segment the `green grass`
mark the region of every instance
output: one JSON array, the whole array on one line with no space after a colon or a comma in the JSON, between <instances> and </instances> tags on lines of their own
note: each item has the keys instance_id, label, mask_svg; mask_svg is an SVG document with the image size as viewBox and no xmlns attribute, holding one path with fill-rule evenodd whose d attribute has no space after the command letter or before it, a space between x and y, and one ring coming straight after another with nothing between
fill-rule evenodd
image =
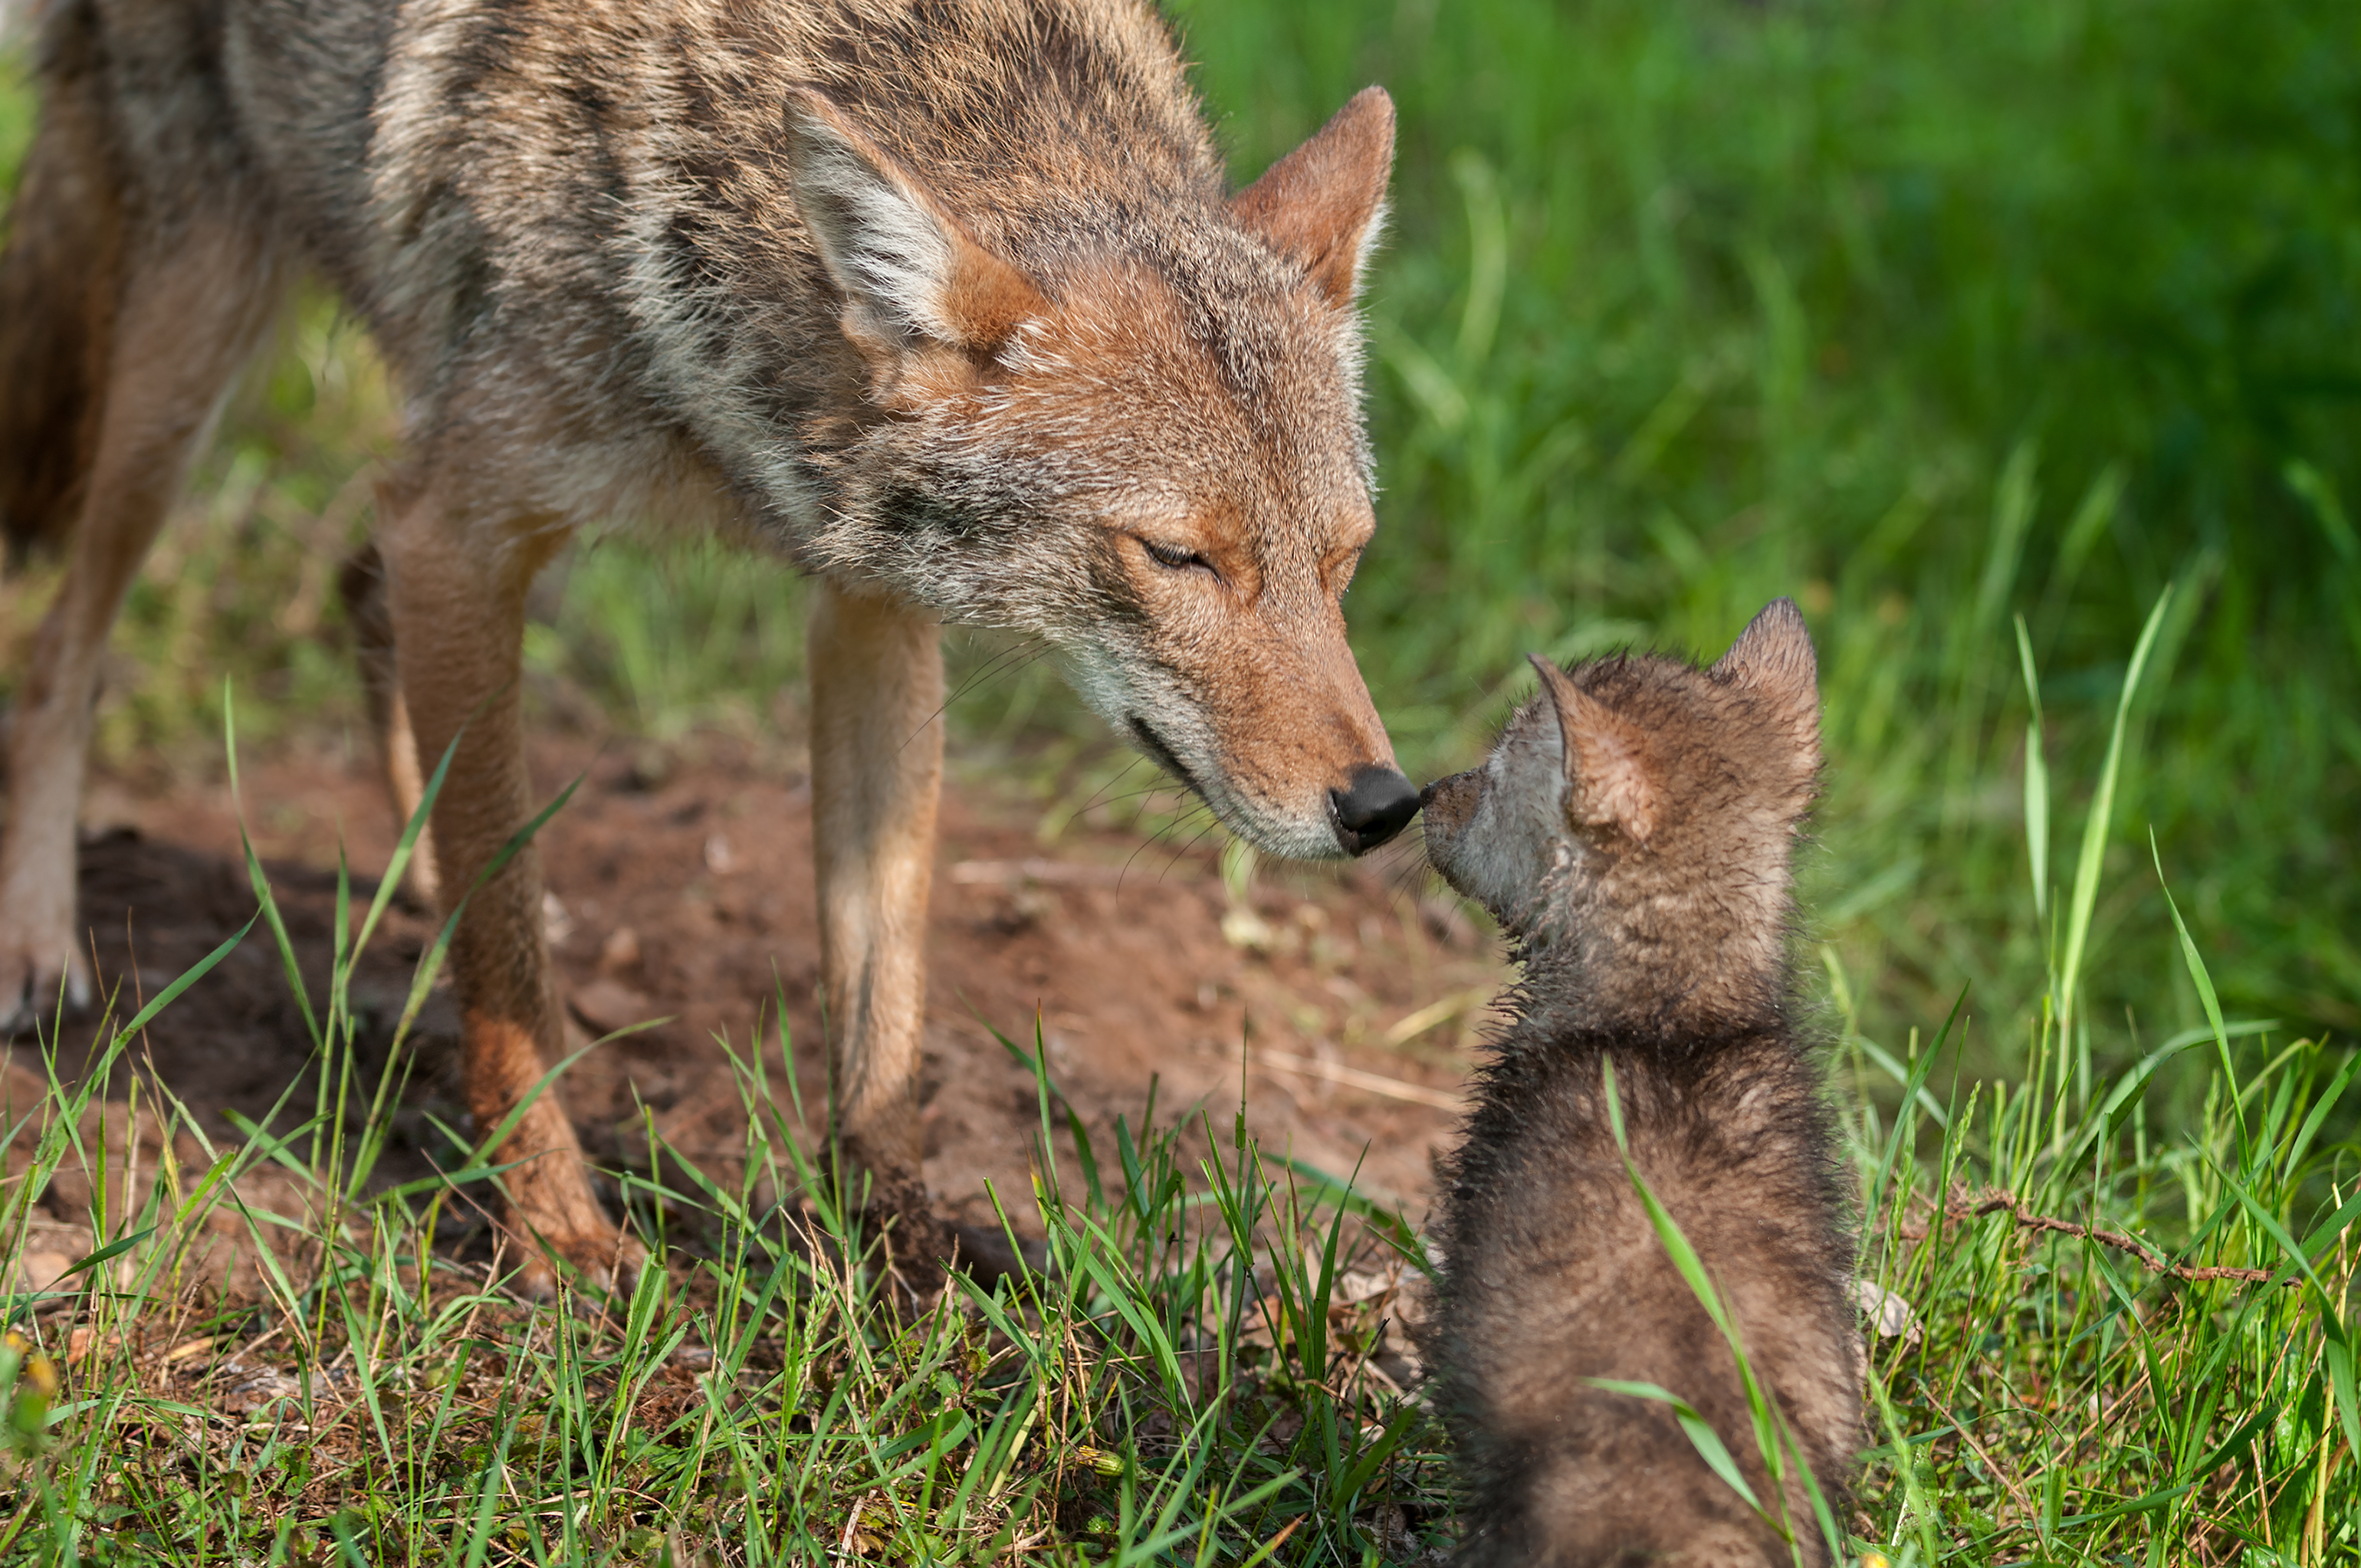
<instances>
[{"instance_id":1,"label":"green grass","mask_svg":"<svg viewBox=\"0 0 2361 1568\"><path fill-rule=\"evenodd\" d=\"M649 1168L615 1173L628 1208L664 1259L616 1297L535 1309L507 1294L495 1269L435 1245L500 1177L481 1151L445 1131L445 1177L392 1186L372 1179L408 1067L400 1038L373 1079L360 1069L345 980L389 895L344 898L327 992L307 1000L322 1059L315 1101L218 1147L152 1082L113 1108L57 1080L1 1134L0 1258L20 1255L44 1194L89 1193L89 1253L47 1290L12 1286L0 1358L0 1563L803 1563L847 1553L873 1561L1355 1563L1422 1560L1455 1530L1444 1439L1383 1345L1387 1319L1416 1308L1419 1237L1335 1178L1267 1158L1236 1121L1160 1124L1148 1102L1105 1144L1066 1110L1036 1050L1008 1044L1039 1086L1034 1191L1005 1195L1050 1243L1054 1273L911 1301L814 1162L805 1097L763 1039L737 1042L746 1146L704 1168L651 1134ZM2062 914L2024 900L2019 919L2048 937L2045 986L1976 1021L1961 1006L1890 1051L1866 1036L1834 958L1847 1157L1861 1184L1872 1431L1855 1510L1785 1524L1896 1563L2361 1562L2361 1427L2349 1318L2361 1146L2334 1130L2361 1058L2224 1014L2200 948L2176 922L2176 953L2206 1017L2119 1073L2096 1070L2081 1013L2105 857L2081 855ZM255 1299L226 1301L195 1266L226 1230L258 1261ZM138 1180L125 1127L141 1095L186 1142ZM1725 1475L1732 1444L1786 1445L1775 1400L1757 1387L1752 1431L1690 1431ZM2125 693L2084 836L2094 838L2137 772L2122 766ZM2150 1119L2161 1072L2191 1063L2202 1109L2168 1125ZM1969 1074L1969 1031L1993 1033L2005 1074ZM176 983L112 1035L117 1057L182 987ZM2136 687L2170 609L2160 601L2130 663ZM249 850L261 929L280 931L268 883ZM2048 812L2037 791L2027 854L2047 855ZM1676 1219L1651 1203L1668 1248L1687 1256ZM441 943L421 959L411 1011L437 972ZM276 1179L284 1213L257 1202L258 1172ZM1687 1410L1680 1389L1620 1387Z\"/></svg>"}]
</instances>

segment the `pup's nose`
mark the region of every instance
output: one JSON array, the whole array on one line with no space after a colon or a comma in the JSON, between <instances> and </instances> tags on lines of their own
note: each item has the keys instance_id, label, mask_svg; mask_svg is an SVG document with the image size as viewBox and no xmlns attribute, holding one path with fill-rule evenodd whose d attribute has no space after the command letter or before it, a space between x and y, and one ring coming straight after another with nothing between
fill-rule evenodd
<instances>
[{"instance_id":1,"label":"pup's nose","mask_svg":"<svg viewBox=\"0 0 2361 1568\"><path fill-rule=\"evenodd\" d=\"M1367 765L1355 773L1349 788L1329 792L1337 839L1348 853L1358 856L1389 841L1401 830L1421 807L1420 793L1404 775L1391 769Z\"/></svg>"}]
</instances>

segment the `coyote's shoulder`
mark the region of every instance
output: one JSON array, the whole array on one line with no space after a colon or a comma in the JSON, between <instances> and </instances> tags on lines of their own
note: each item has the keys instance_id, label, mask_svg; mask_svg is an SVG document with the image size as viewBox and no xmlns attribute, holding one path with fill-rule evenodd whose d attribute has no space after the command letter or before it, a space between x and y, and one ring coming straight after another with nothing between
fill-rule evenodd
<instances>
[{"instance_id":1,"label":"coyote's shoulder","mask_svg":"<svg viewBox=\"0 0 2361 1568\"><path fill-rule=\"evenodd\" d=\"M1781 600L1708 672L1661 657L1605 660L1565 672L1543 664L1544 694L1513 719L1487 765L1428 791L1427 839L1436 867L1501 917L1527 963L1513 1017L1480 1073L1463 1145L1444 1164L1437 1313L1427 1340L1440 1400L1475 1486L1464 1560L1485 1564L1612 1564L1645 1561L1722 1568L1794 1561L1782 1532L1792 1532L1807 1563L1827 1561L1809 1483L1839 1519L1857 1431L1859 1367L1834 1123L1793 1017L1785 939L1791 839L1811 795L1818 759L1812 650L1793 607ZM1636 1177L1693 1246L1793 1444L1784 1486L1768 1471L1735 1354L1652 1220ZM1712 1425L1749 1481L1759 1509L1707 1465L1670 1405L1631 1386L1650 1386L1685 1401Z\"/></svg>"},{"instance_id":2,"label":"coyote's shoulder","mask_svg":"<svg viewBox=\"0 0 2361 1568\"><path fill-rule=\"evenodd\" d=\"M808 564L859 571L886 587L961 591L909 548L956 509L932 505L922 474L879 479L871 450L895 416L961 419L976 365L1029 324L1035 360L1064 359L1084 373L1136 363L1141 348L1277 362L1285 334L1232 316L1242 292L1276 300L1293 283L1225 213L1225 176L1167 28L1148 5L1119 0L998 0L987 3L466 0L394 7L390 29L366 6L291 8L282 27L271 0L232 0L233 29L280 58L229 108L280 189L302 193L284 214L360 305L413 393L457 404L522 395L516 455L544 476L553 507L645 506L712 486L746 503L761 526ZM1060 397L1070 467L1103 448L1109 428ZM868 342L843 330L847 294L865 313Z\"/></svg>"}]
</instances>

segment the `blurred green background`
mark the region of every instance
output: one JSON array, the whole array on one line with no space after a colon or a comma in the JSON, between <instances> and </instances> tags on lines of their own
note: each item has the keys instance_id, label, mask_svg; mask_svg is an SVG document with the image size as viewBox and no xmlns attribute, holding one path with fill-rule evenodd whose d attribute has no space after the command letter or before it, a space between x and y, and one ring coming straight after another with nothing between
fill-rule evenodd
<instances>
[{"instance_id":1,"label":"blurred green background","mask_svg":"<svg viewBox=\"0 0 2361 1568\"><path fill-rule=\"evenodd\" d=\"M1369 81L1389 87L1401 116L1392 225L1368 295L1382 532L1346 607L1369 683L1413 773L1465 766L1529 679L1527 650L1569 659L1628 644L1716 652L1768 598L1794 594L1819 640L1830 765L1807 882L1812 920L1872 1036L1938 1022L1962 983L1996 1003L2038 993L2042 962L2021 821L2027 716L2015 618L2041 673L2056 822L2050 877L2067 878L2131 646L2167 584L2176 594L2136 717L2090 962L2093 1050L2115 1059L2199 1017L2149 860L2149 835L2232 1013L2349 1032L2361 1018L2354 846L2361 820L2361 10L2347 0L1179 0L1171 6L1242 181ZM114 760L153 766L217 742L220 678L233 673L282 732L357 713L329 586L336 550L368 526L366 461L392 444L394 406L357 330L313 300L234 419L126 617L103 729ZM701 729L796 732L801 659L796 585L775 568L705 550L673 551L652 577L647 546L610 538L571 561L530 647L544 718L675 740ZM1054 824L1119 766L1112 745L1038 668L983 680L956 708L967 776L1019 783ZM18 161L32 112L20 54L0 92L0 170ZM0 614L21 639L47 586L38 567L0 587ZM961 665L981 674L999 644L963 638Z\"/></svg>"}]
</instances>

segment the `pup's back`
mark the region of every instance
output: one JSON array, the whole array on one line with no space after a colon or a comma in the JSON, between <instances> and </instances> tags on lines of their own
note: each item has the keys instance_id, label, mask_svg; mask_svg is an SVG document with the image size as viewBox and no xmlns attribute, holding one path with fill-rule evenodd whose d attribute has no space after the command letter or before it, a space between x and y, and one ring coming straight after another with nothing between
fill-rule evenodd
<instances>
[{"instance_id":1,"label":"pup's back","mask_svg":"<svg viewBox=\"0 0 2361 1568\"><path fill-rule=\"evenodd\" d=\"M1809 643L1791 605L1770 609L1710 672L1656 658L1605 661L1565 674L1544 667L1544 695L1514 719L1486 767L1433 786L1426 809L1429 854L1448 879L1499 915L1527 961L1515 1019L1480 1078L1464 1146L1446 1165L1436 1310L1426 1349L1472 1484L1465 1561L1490 1564L1790 1563L1781 1530L1708 1467L1668 1404L1599 1384L1652 1384L1685 1400L1713 1427L1771 1519L1784 1519L1809 1562L1826 1559L1804 1475L1774 1483L1763 1460L1735 1356L1653 1225L1614 1139L1604 1084L1610 1059L1631 1164L1696 1250L1735 1322L1750 1364L1837 1517L1858 1426L1858 1355L1846 1294L1851 1264L1829 1118L1789 1016L1784 935L1788 850L1817 770L1816 694Z\"/></svg>"},{"instance_id":2,"label":"pup's back","mask_svg":"<svg viewBox=\"0 0 2361 1568\"><path fill-rule=\"evenodd\" d=\"M1510 1040L1489 1071L1450 1177L1437 1354L1448 1404L1477 1491L1467 1559L1485 1563L1609 1563L1634 1557L1697 1563L1787 1561L1787 1550L1741 1497L1705 1465L1668 1405L1596 1387L1589 1379L1653 1384L1685 1398L1713 1425L1767 1506L1774 1496L1755 1445L1748 1404L1727 1342L1673 1264L1634 1191L1610 1133L1601 1090L1601 1041ZM1642 1049L1612 1050L1633 1163L1697 1250L1736 1320L1756 1374L1777 1398L1808 1460L1830 1490L1850 1448L1856 1404L1841 1284L1847 1263L1823 1157L1825 1123L1805 1066L1781 1040L1728 1041L1695 1060L1663 1063ZM1788 1512L1803 1535L1817 1534L1800 1480L1789 1488Z\"/></svg>"}]
</instances>

